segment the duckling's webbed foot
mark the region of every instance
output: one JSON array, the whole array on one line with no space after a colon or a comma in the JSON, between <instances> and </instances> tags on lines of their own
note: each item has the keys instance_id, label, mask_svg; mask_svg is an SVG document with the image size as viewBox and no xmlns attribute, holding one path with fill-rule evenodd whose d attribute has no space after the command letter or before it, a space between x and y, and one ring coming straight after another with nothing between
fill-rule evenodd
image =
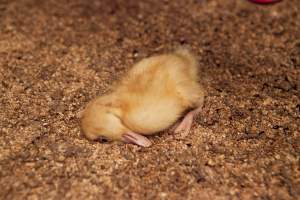
<instances>
[{"instance_id":1,"label":"duckling's webbed foot","mask_svg":"<svg viewBox=\"0 0 300 200\"><path fill-rule=\"evenodd\" d=\"M182 120L182 121L175 125L176 127L174 131L176 133L180 133L180 135L182 138L186 137L189 133L190 129L191 129L194 117L202 110L202 107L198 107L198 108L191 111L186 114Z\"/></svg>"},{"instance_id":2,"label":"duckling's webbed foot","mask_svg":"<svg viewBox=\"0 0 300 200\"><path fill-rule=\"evenodd\" d=\"M146 147L148 147L152 145L151 141L144 136L141 135L137 133L132 132L128 132L122 135L122 139L124 142L131 143L141 146Z\"/></svg>"}]
</instances>

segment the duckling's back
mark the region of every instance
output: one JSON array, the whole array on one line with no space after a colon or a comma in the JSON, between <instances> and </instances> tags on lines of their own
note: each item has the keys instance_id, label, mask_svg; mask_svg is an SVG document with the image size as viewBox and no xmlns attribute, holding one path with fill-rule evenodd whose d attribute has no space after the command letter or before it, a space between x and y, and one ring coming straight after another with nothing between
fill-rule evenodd
<instances>
[{"instance_id":1,"label":"duckling's back","mask_svg":"<svg viewBox=\"0 0 300 200\"><path fill-rule=\"evenodd\" d=\"M166 129L174 123L187 108L195 106L201 96L202 89L198 82L197 60L185 49L181 49L172 54L167 54L159 56L155 56L148 58L142 60L133 67L126 78L121 83L117 91L123 101L123 117L124 122L131 130L145 134L151 134Z\"/></svg>"}]
</instances>

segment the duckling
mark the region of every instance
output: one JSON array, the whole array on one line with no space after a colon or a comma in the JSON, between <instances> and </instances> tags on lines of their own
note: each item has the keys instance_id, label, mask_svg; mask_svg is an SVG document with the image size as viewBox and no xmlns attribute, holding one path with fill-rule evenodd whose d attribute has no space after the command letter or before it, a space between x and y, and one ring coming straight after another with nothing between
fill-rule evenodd
<instances>
[{"instance_id":1,"label":"duckling","mask_svg":"<svg viewBox=\"0 0 300 200\"><path fill-rule=\"evenodd\" d=\"M205 95L205 91L199 82L198 63L194 55L187 48L180 48L174 52L166 54L158 55L143 59L134 65L130 71L116 84L111 93L96 98L89 103L81 114L81 126L84 133L88 139L94 140L103 137L109 140L118 140L139 145L145 147L151 146L151 142L146 136L151 135L169 128L188 110L191 109L176 126L173 131L186 136L191 128L194 116L201 112Z\"/></svg>"}]
</instances>

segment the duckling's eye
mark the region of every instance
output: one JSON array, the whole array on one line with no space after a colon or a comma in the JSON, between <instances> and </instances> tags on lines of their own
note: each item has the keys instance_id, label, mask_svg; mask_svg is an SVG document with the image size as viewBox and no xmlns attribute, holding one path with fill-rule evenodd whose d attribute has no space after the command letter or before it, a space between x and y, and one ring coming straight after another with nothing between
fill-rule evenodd
<instances>
[{"instance_id":1,"label":"duckling's eye","mask_svg":"<svg viewBox=\"0 0 300 200\"><path fill-rule=\"evenodd\" d=\"M102 143L105 143L109 141L106 137L102 136L100 136L97 138L97 142L98 141Z\"/></svg>"}]
</instances>

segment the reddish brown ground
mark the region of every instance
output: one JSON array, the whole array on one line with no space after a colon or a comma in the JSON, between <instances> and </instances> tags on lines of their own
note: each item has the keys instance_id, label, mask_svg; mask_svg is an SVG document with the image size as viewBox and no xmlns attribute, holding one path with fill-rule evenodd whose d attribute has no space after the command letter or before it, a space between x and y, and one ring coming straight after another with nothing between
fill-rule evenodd
<instances>
[{"instance_id":1,"label":"reddish brown ground","mask_svg":"<svg viewBox=\"0 0 300 200\"><path fill-rule=\"evenodd\" d=\"M31 0L0 0L0 189L1 199L88 199L296 199L300 198L300 8L299 0L285 0L273 6L258 6L243 0L168 0L161 1L59 0L35 1ZM143 148L129 144L89 142L81 135L76 114L92 98L105 92L113 81L120 77L136 61L146 56L167 51L179 44L188 44L199 57L201 74L208 95L203 113L199 116L190 135L184 140L175 139L171 133L166 133L150 138L155 144L150 148Z\"/></svg>"}]
</instances>

